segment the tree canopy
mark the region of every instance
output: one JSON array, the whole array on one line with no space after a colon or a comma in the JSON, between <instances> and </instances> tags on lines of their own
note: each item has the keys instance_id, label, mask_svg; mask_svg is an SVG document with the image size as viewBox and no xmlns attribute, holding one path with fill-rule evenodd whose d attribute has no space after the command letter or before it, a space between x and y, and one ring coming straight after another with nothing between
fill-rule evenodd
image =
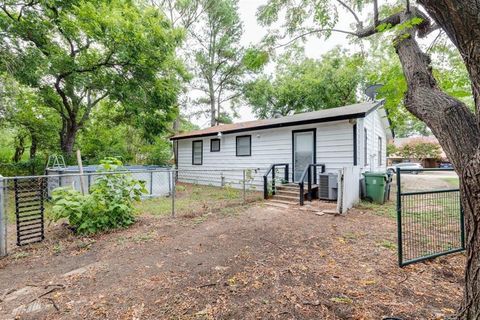
<instances>
[{"instance_id":1,"label":"tree canopy","mask_svg":"<svg viewBox=\"0 0 480 320\"><path fill-rule=\"evenodd\" d=\"M175 58L175 49L182 42L183 31L172 27L162 12L145 5L122 0L104 1L9 1L0 7L0 29L4 41L0 49L1 61L0 67L22 85L35 89L45 105L57 112L62 124L60 132L61 150L67 154L71 154L77 133L88 121L92 112L100 102L107 99L113 103L119 103L126 117L132 117L134 123L141 127L147 137L163 131L166 123L172 119L177 112L176 104L180 81L184 74L182 64Z\"/></svg>"},{"instance_id":2,"label":"tree canopy","mask_svg":"<svg viewBox=\"0 0 480 320\"><path fill-rule=\"evenodd\" d=\"M284 116L293 113L297 113L337 107L357 102L357 93L362 79L361 72L363 61L361 55L349 55L337 49L324 55L318 60L305 58L302 54L297 51L284 54L278 59L274 75L264 75L247 84L244 89L247 102L251 105L255 115L260 118L269 118L279 115Z\"/></svg>"}]
</instances>

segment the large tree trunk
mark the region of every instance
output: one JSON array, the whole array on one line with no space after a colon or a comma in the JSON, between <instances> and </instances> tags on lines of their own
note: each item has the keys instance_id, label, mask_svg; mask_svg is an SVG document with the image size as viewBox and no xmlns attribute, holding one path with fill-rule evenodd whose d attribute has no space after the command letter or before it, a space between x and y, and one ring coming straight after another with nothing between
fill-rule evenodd
<instances>
[{"instance_id":1,"label":"large tree trunk","mask_svg":"<svg viewBox=\"0 0 480 320\"><path fill-rule=\"evenodd\" d=\"M480 230L479 226L480 214L480 130L475 116L463 103L440 90L432 74L429 57L422 52L412 34L411 36L396 41L396 49L402 65L408 86L405 102L407 109L427 124L439 141L452 163L460 178L460 186L462 197L462 203L465 214L466 234L466 252L465 287L463 304L458 319L480 319Z\"/></svg>"},{"instance_id":2,"label":"large tree trunk","mask_svg":"<svg viewBox=\"0 0 480 320\"><path fill-rule=\"evenodd\" d=\"M418 0L428 13L449 37L452 42L458 49L463 59L468 72L472 86L472 90L475 101L478 123L480 120L479 114L480 106L480 8L480 2L469 0Z\"/></svg>"},{"instance_id":3,"label":"large tree trunk","mask_svg":"<svg viewBox=\"0 0 480 320\"><path fill-rule=\"evenodd\" d=\"M461 319L480 319L480 167L480 18L480 2L468 0L418 0L428 13L449 37L453 44L458 48L470 77L475 104L476 116L469 112L466 106L457 101L447 102L446 107L436 109L445 112L439 120L435 121L440 127L433 132L439 139L447 154L452 161L460 177L463 208L465 212L466 236L466 253L467 257L465 273L465 286L464 297L459 317ZM426 122L433 129L433 123ZM428 101L429 96L422 98ZM443 97L441 101L447 101ZM438 91L436 85L434 89Z\"/></svg>"},{"instance_id":4,"label":"large tree trunk","mask_svg":"<svg viewBox=\"0 0 480 320\"><path fill-rule=\"evenodd\" d=\"M25 141L25 137L23 134L19 134L17 137L17 138L14 155L12 159L14 163L18 163L21 159L24 153L25 149L24 143Z\"/></svg>"},{"instance_id":5,"label":"large tree trunk","mask_svg":"<svg viewBox=\"0 0 480 320\"><path fill-rule=\"evenodd\" d=\"M34 160L35 159L37 150L38 142L37 138L35 134L31 134L31 143L29 152L30 158L30 160Z\"/></svg>"},{"instance_id":6,"label":"large tree trunk","mask_svg":"<svg viewBox=\"0 0 480 320\"><path fill-rule=\"evenodd\" d=\"M74 145L76 140L76 136L80 128L79 127L76 123L73 123L69 121L68 122L64 121L60 135L61 149L64 154L68 157L71 157L73 154Z\"/></svg>"}]
</instances>

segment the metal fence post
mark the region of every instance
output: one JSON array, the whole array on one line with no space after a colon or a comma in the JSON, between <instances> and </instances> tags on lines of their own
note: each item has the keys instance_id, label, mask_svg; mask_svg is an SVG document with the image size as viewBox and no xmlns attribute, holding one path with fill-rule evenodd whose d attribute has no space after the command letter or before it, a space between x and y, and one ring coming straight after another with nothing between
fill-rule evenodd
<instances>
[{"instance_id":1,"label":"metal fence post","mask_svg":"<svg viewBox=\"0 0 480 320\"><path fill-rule=\"evenodd\" d=\"M150 171L150 185L149 192L150 190L150 195L153 195L153 171Z\"/></svg>"},{"instance_id":2,"label":"metal fence post","mask_svg":"<svg viewBox=\"0 0 480 320\"><path fill-rule=\"evenodd\" d=\"M0 257L7 256L7 222L8 224L7 215L7 207L6 205L7 201L6 182L4 178L0 174Z\"/></svg>"},{"instance_id":3,"label":"metal fence post","mask_svg":"<svg viewBox=\"0 0 480 320\"><path fill-rule=\"evenodd\" d=\"M243 169L243 203L246 203L246 171L247 170Z\"/></svg>"},{"instance_id":4,"label":"metal fence post","mask_svg":"<svg viewBox=\"0 0 480 320\"><path fill-rule=\"evenodd\" d=\"M172 216L174 219L175 215L175 205L176 189L176 185L175 176L174 178L175 171L171 170L173 171L170 171L171 176L172 180L171 178L172 192L171 191L172 202Z\"/></svg>"},{"instance_id":5,"label":"metal fence post","mask_svg":"<svg viewBox=\"0 0 480 320\"><path fill-rule=\"evenodd\" d=\"M396 174L397 190L397 237L398 262L400 267L404 266L403 265L403 248L402 227L402 206L401 199L402 201L401 190L401 172L400 168L397 167Z\"/></svg>"}]
</instances>

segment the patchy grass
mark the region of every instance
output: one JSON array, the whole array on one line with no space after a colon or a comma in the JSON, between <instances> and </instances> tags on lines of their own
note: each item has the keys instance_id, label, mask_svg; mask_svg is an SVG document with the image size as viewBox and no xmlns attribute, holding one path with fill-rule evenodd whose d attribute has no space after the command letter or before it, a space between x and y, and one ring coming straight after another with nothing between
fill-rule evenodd
<instances>
[{"instance_id":1,"label":"patchy grass","mask_svg":"<svg viewBox=\"0 0 480 320\"><path fill-rule=\"evenodd\" d=\"M390 218L396 218L397 214L396 211L396 205L395 201L389 201L382 205L367 201L361 201L356 207L357 209L362 210L368 210L373 212L374 214L387 217Z\"/></svg>"},{"instance_id":2,"label":"patchy grass","mask_svg":"<svg viewBox=\"0 0 480 320\"><path fill-rule=\"evenodd\" d=\"M223 187L219 187L191 184L179 184L176 186L175 207L175 213L180 216L195 217L214 211L224 212L227 215L235 213L236 207L240 207L244 204L243 197L243 191L227 186ZM147 199L137 204L136 208L137 214L148 214L156 216L164 216L172 214L172 197L160 197L156 198ZM262 199L261 193L248 191L246 201L250 202Z\"/></svg>"},{"instance_id":3,"label":"patchy grass","mask_svg":"<svg viewBox=\"0 0 480 320\"><path fill-rule=\"evenodd\" d=\"M38 319L71 319L73 314L79 318L123 318L127 315L131 319L140 310L144 319L290 319L290 313L297 319L382 319L393 315L403 319L442 319L452 315L461 298L464 258L461 254L454 255L402 268L396 267L397 257L395 247L396 221L374 210L384 210L384 206L366 204L374 209L352 210L348 215L338 216L326 215L320 216L300 211L295 207L284 209L274 208L261 204L254 206L242 205L228 206L189 218L163 219L148 214L138 217L137 223L130 228L83 238L66 236L65 226L57 225L49 228L46 241L27 247L16 248L9 257L0 260L0 282L8 284L8 288L22 288L31 284L56 283L60 282L66 287L43 298L43 302L54 301L58 308L47 309L35 315ZM39 295L36 293L22 299L3 302L0 317L12 318L13 311L26 301L31 301ZM78 268L88 268L85 273L66 278L64 274ZM148 205L154 207L154 198Z\"/></svg>"},{"instance_id":4,"label":"patchy grass","mask_svg":"<svg viewBox=\"0 0 480 320\"><path fill-rule=\"evenodd\" d=\"M446 182L453 188L458 188L459 186L459 178L457 177L445 177L441 179Z\"/></svg>"}]
</instances>

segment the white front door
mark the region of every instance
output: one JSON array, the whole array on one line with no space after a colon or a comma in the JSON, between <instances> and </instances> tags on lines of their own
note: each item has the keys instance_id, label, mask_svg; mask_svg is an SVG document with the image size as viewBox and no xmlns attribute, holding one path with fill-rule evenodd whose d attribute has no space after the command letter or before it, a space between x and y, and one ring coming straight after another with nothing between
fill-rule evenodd
<instances>
[{"instance_id":1,"label":"white front door","mask_svg":"<svg viewBox=\"0 0 480 320\"><path fill-rule=\"evenodd\" d=\"M314 163L315 157L315 135L314 130L305 131L293 132L293 162L294 178L294 182L300 182L301 177L306 167L310 164Z\"/></svg>"}]
</instances>

